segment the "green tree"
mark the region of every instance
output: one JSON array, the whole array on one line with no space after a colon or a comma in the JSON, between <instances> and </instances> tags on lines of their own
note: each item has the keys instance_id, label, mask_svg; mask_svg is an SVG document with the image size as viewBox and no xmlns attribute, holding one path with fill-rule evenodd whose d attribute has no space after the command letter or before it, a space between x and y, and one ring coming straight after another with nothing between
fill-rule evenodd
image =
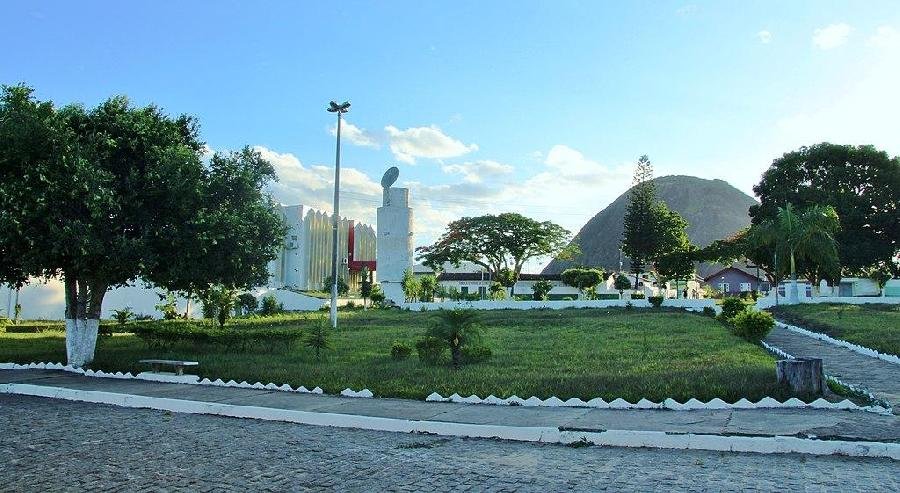
<instances>
[{"instance_id":1,"label":"green tree","mask_svg":"<svg viewBox=\"0 0 900 493\"><path fill-rule=\"evenodd\" d=\"M550 281L543 279L537 281L532 285L533 297L534 301L539 301L546 300L549 294L553 287L552 283Z\"/></svg>"},{"instance_id":2,"label":"green tree","mask_svg":"<svg viewBox=\"0 0 900 493\"><path fill-rule=\"evenodd\" d=\"M491 273L492 279L499 280L509 288L518 281L523 266L530 259L541 257L568 259L577 254L577 245L570 244L570 232L555 223L548 221L540 222L515 213L461 218L451 223L439 239L432 245L417 248L417 259L435 269L447 262L457 265L465 261L474 263L483 267ZM503 277L504 270L510 272L509 278Z\"/></svg>"},{"instance_id":3,"label":"green tree","mask_svg":"<svg viewBox=\"0 0 900 493\"><path fill-rule=\"evenodd\" d=\"M258 301L250 292L245 292L240 294L237 298L237 306L241 309L242 314L246 315L254 313L258 307Z\"/></svg>"},{"instance_id":4,"label":"green tree","mask_svg":"<svg viewBox=\"0 0 900 493\"><path fill-rule=\"evenodd\" d=\"M314 348L316 359L320 359L322 351L330 348L329 335L329 320L325 317L318 317L315 321L305 343L307 347Z\"/></svg>"},{"instance_id":5,"label":"green tree","mask_svg":"<svg viewBox=\"0 0 900 493\"><path fill-rule=\"evenodd\" d=\"M166 290L162 293L156 293L160 301L155 305L155 309L160 312L165 320L170 320L178 318L177 307L177 299L174 292Z\"/></svg>"},{"instance_id":6,"label":"green tree","mask_svg":"<svg viewBox=\"0 0 900 493\"><path fill-rule=\"evenodd\" d=\"M815 205L799 211L794 208L793 204L789 203L784 207L779 209L775 217L753 226L749 233L752 243L774 247L776 254L788 267L792 283L788 298L791 303L798 303L797 281L797 261L801 260L817 266L827 272L835 273L840 271L840 266L835 235L840 228L838 216L833 207Z\"/></svg>"},{"instance_id":7,"label":"green tree","mask_svg":"<svg viewBox=\"0 0 900 493\"><path fill-rule=\"evenodd\" d=\"M776 220L780 210L789 203L798 209L804 209L813 205L832 206L840 219L841 229L835 235L841 265L844 273L858 275L880 262L890 267L897 276L899 267L891 261L900 249L900 159L870 146L837 145L828 143L821 143L790 152L775 160L754 189L761 203L750 208L753 225ZM817 263L797 259L797 271L807 273L815 269Z\"/></svg>"},{"instance_id":8,"label":"green tree","mask_svg":"<svg viewBox=\"0 0 900 493\"><path fill-rule=\"evenodd\" d=\"M350 288L346 281L341 277L339 277L337 285L338 289L338 295L342 297L346 297L349 293ZM331 277L330 275L324 278L322 290L330 293L333 285L332 275Z\"/></svg>"},{"instance_id":9,"label":"green tree","mask_svg":"<svg viewBox=\"0 0 900 493\"><path fill-rule=\"evenodd\" d=\"M130 307L126 306L125 308L113 310L113 317L120 329L124 327L128 321L134 318L134 313Z\"/></svg>"},{"instance_id":10,"label":"green tree","mask_svg":"<svg viewBox=\"0 0 900 493\"><path fill-rule=\"evenodd\" d=\"M401 286L404 292L405 302L414 302L418 300L421 292L421 286L418 278L416 277L411 269L406 269L401 280Z\"/></svg>"},{"instance_id":11,"label":"green tree","mask_svg":"<svg viewBox=\"0 0 900 493\"><path fill-rule=\"evenodd\" d=\"M429 302L434 301L434 297L438 287L437 277L433 275L425 275L419 278L420 290L420 300L424 302Z\"/></svg>"},{"instance_id":12,"label":"green tree","mask_svg":"<svg viewBox=\"0 0 900 493\"><path fill-rule=\"evenodd\" d=\"M227 205L233 202L212 202L222 209L214 209L205 201L231 193L240 180L229 173L230 167L213 163L208 167L200 160L205 148L199 139L195 120L189 116L170 117L154 106L133 107L125 97L110 98L91 110L75 105L57 108L52 103L35 100L29 87L3 87L0 97L0 218L0 281L19 286L30 277L60 277L64 283L68 363L80 367L93 360L103 299L108 289L141 280L176 291L190 285L183 278L200 279L207 283L228 281L214 271L204 276L179 274L177 266L189 267L181 258L198 259L204 251L213 257L204 266L220 263L238 264L237 274L263 272L274 251L251 251L253 246L276 243L256 240L281 233L268 231L269 222L250 224L240 221L224 221L228 228L214 228L216 217L232 217ZM216 246L222 243L240 245L226 252Z\"/></svg>"},{"instance_id":13,"label":"green tree","mask_svg":"<svg viewBox=\"0 0 900 493\"><path fill-rule=\"evenodd\" d=\"M566 285L577 288L580 293L580 297L583 297L586 289L593 288L603 281L604 274L602 270L594 268L573 268L564 270L561 274L561 279Z\"/></svg>"},{"instance_id":14,"label":"green tree","mask_svg":"<svg viewBox=\"0 0 900 493\"><path fill-rule=\"evenodd\" d=\"M498 301L502 300L506 298L506 291L505 287L502 283L494 281L490 284L489 289L490 296L492 300Z\"/></svg>"},{"instance_id":15,"label":"green tree","mask_svg":"<svg viewBox=\"0 0 900 493\"><path fill-rule=\"evenodd\" d=\"M694 258L697 254L698 248L689 242L680 248L661 257L656 261L655 266L658 275L663 279L675 281L676 298L681 296L680 281L688 281L692 279L695 273Z\"/></svg>"},{"instance_id":16,"label":"green tree","mask_svg":"<svg viewBox=\"0 0 900 493\"><path fill-rule=\"evenodd\" d=\"M647 155L642 155L637 162L633 179L633 185L629 195L629 201L623 221L623 237L622 250L629 258L631 271L635 276L635 286L637 286L639 277L657 251L656 231L657 225L654 216L656 200L656 193L655 186L652 180L653 174L652 165Z\"/></svg>"},{"instance_id":17,"label":"green tree","mask_svg":"<svg viewBox=\"0 0 900 493\"><path fill-rule=\"evenodd\" d=\"M370 298L374 306L379 307L383 306L385 300L385 296L379 284L373 284L371 293Z\"/></svg>"},{"instance_id":18,"label":"green tree","mask_svg":"<svg viewBox=\"0 0 900 493\"><path fill-rule=\"evenodd\" d=\"M619 273L615 275L614 282L614 288L619 291L620 297L621 298L625 290L628 290L632 288L632 285L628 277L623 274Z\"/></svg>"},{"instance_id":19,"label":"green tree","mask_svg":"<svg viewBox=\"0 0 900 493\"><path fill-rule=\"evenodd\" d=\"M473 310L467 310L455 309L453 310L440 310L435 317L434 323L430 329L428 335L444 341L449 347L451 354L451 360L454 368L458 369L461 363L463 347L481 341L481 328L479 324L479 315Z\"/></svg>"},{"instance_id":20,"label":"green tree","mask_svg":"<svg viewBox=\"0 0 900 493\"><path fill-rule=\"evenodd\" d=\"M360 293L363 299L363 305L365 311L367 300L372 296L373 284L371 274L368 268L364 266L360 273L361 280L360 287Z\"/></svg>"}]
</instances>

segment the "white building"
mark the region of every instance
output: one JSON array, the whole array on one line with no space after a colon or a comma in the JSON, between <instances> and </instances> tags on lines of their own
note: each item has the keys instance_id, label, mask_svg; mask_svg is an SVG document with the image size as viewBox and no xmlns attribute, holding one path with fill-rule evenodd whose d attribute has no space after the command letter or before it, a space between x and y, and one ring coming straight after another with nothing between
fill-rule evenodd
<instances>
[{"instance_id":1,"label":"white building","mask_svg":"<svg viewBox=\"0 0 900 493\"><path fill-rule=\"evenodd\" d=\"M288 228L283 246L276 259L269 263L270 287L279 289L284 288L302 291L314 291L323 290L324 280L331 275L333 234L331 217L323 212L311 209L303 205L280 206L280 211ZM339 256L339 276L347 282L352 288L358 285L362 268L367 267L372 274L375 269L375 230L370 226L343 218L339 222L338 246Z\"/></svg>"}]
</instances>

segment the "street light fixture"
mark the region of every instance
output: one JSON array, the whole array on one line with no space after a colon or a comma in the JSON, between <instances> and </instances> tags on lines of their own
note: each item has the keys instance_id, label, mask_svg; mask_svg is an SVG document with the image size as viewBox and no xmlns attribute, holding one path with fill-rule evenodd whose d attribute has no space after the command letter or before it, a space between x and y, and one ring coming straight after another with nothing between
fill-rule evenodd
<instances>
[{"instance_id":1,"label":"street light fixture","mask_svg":"<svg viewBox=\"0 0 900 493\"><path fill-rule=\"evenodd\" d=\"M332 260L332 278L331 297L330 316L332 328L337 328L337 306L338 284L338 254L339 248L338 244L339 234L339 199L340 177L340 140L341 132L342 114L348 112L351 105L349 101L339 104L331 100L326 111L337 114L336 145L334 192L333 231Z\"/></svg>"}]
</instances>

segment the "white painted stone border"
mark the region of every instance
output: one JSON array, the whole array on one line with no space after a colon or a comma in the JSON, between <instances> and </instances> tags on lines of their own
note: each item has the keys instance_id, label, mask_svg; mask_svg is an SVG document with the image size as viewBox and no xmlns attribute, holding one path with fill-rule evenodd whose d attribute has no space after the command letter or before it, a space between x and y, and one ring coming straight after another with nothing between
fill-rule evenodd
<instances>
[{"instance_id":1,"label":"white painted stone border","mask_svg":"<svg viewBox=\"0 0 900 493\"><path fill-rule=\"evenodd\" d=\"M880 406L859 406L849 400L833 403L820 398L810 403L806 403L796 398L791 398L783 402L770 397L765 397L755 403L743 398L734 403L728 403L718 398L705 402L692 398L683 404L671 398L658 403L643 398L633 404L621 398L608 402L600 398L594 398L587 401L577 398L571 398L565 401L554 396L544 399L533 396L523 399L515 395L505 399L490 395L483 399L476 395L463 397L455 393L447 398L434 392L426 397L425 402L440 402L535 407L583 407L605 409L661 409L681 411L701 410L793 408L853 410L859 410L881 414L891 414L891 410ZM12 363L0 363L0 370L42 369L67 371L90 377L124 379L136 379L168 383L172 383L293 392L313 394L324 394L320 386L310 390L303 386L294 389L288 384L279 385L272 383L267 384L229 381L202 379L196 376L188 375L183 376L154 374L145 372L137 375L86 370L56 363L32 363L24 365ZM368 389L357 391L348 388L340 392L340 396L355 398L373 398L374 394ZM793 358L782 351L782 356ZM771 347L763 342L764 346L772 351Z\"/></svg>"},{"instance_id":2,"label":"white painted stone border","mask_svg":"<svg viewBox=\"0 0 900 493\"><path fill-rule=\"evenodd\" d=\"M500 300L455 301L398 303L398 307L415 311L426 311L456 309L493 310L519 310L544 309L557 310L566 309L609 308L630 306L636 309L648 309L652 307L647 299L625 300L555 300L533 301ZM702 313L704 308L711 308L718 313L722 310L716 303L714 299L665 299L661 306L665 308L679 308L689 311Z\"/></svg>"},{"instance_id":3,"label":"white painted stone border","mask_svg":"<svg viewBox=\"0 0 900 493\"><path fill-rule=\"evenodd\" d=\"M835 345L840 346L860 354L878 359L895 364L900 365L900 356L886 353L882 353L876 350L862 346L843 340L833 338L825 334L809 330L802 327L792 325L776 320L776 325L787 330Z\"/></svg>"},{"instance_id":4,"label":"white painted stone border","mask_svg":"<svg viewBox=\"0 0 900 493\"><path fill-rule=\"evenodd\" d=\"M655 431L623 430L607 430L599 432L564 431L553 427L524 427L427 421L290 410L194 401L22 384L0 384L0 393L24 395L119 406L131 408L143 408L193 414L203 414L286 422L311 425L407 433L420 433L475 438L493 438L518 441L567 444L584 441L595 445L766 453L800 453L818 455L842 455L860 457L879 457L900 460L900 444L879 442L834 441L782 436L768 437L757 437L693 434L677 434Z\"/></svg>"}]
</instances>

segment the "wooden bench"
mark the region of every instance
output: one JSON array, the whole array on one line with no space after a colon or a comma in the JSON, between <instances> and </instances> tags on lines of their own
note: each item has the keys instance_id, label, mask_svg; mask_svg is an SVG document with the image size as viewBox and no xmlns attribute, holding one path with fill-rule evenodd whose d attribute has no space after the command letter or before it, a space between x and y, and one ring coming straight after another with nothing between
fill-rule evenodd
<instances>
[{"instance_id":1,"label":"wooden bench","mask_svg":"<svg viewBox=\"0 0 900 493\"><path fill-rule=\"evenodd\" d=\"M160 373L161 366L170 366L174 367L175 373L177 375L183 375L183 371L185 367L195 367L199 365L199 363L195 361L165 360L159 359L146 359L138 361L141 363L148 364L151 365L154 373Z\"/></svg>"}]
</instances>

